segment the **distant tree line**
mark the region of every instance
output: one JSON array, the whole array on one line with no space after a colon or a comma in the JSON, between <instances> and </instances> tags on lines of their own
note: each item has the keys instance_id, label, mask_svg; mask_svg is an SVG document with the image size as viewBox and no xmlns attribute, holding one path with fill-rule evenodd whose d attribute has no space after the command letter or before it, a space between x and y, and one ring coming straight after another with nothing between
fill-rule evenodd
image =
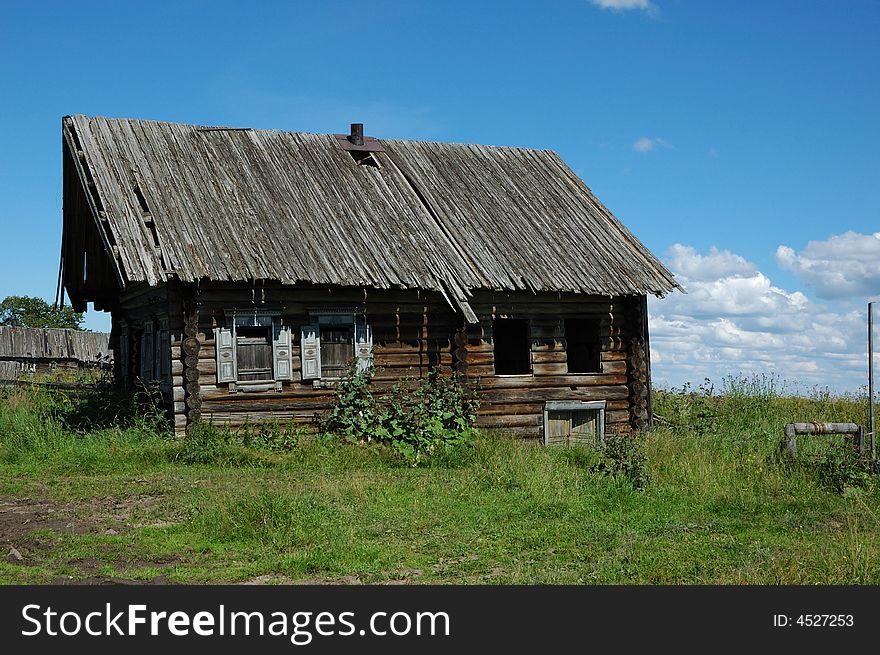
<instances>
[{"instance_id":1,"label":"distant tree line","mask_svg":"<svg viewBox=\"0 0 880 655\"><path fill-rule=\"evenodd\" d=\"M83 313L74 311L71 307L57 307L48 303L41 298L28 296L7 296L0 304L0 325L19 327L44 328L64 328L82 330Z\"/></svg>"}]
</instances>

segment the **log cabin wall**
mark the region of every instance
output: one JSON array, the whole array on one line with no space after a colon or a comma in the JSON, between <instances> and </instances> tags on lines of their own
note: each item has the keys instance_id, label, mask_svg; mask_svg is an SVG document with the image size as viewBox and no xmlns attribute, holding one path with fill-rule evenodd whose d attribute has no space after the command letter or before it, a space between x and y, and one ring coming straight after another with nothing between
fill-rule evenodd
<instances>
[{"instance_id":1,"label":"log cabin wall","mask_svg":"<svg viewBox=\"0 0 880 655\"><path fill-rule=\"evenodd\" d=\"M605 400L605 432L624 432L646 425L647 367L643 298L500 292L476 292L472 304L481 322L467 325L439 294L412 290L335 290L262 285L179 285L140 290L125 297L120 315L128 326L130 338L128 364L131 374L137 375L141 323L167 316L170 333L170 378L164 390L176 430L181 433L197 419L234 427L266 420L292 420L307 425L333 405L335 389L301 379L300 326L311 323L310 310L343 307L362 311L372 331L375 372L373 390L381 395L403 376L422 377L435 365L454 371L474 386L481 400L478 426L508 431L524 438L542 438L544 401L552 400ZM277 312L282 323L292 327L292 379L275 388L250 391L242 385L217 384L215 328L228 325L229 309ZM504 318L524 320L528 327L528 374L497 375L492 321ZM566 328L570 320L594 321L599 327L599 371L590 373L571 373ZM119 318L114 317L114 331L119 329Z\"/></svg>"},{"instance_id":2,"label":"log cabin wall","mask_svg":"<svg viewBox=\"0 0 880 655\"><path fill-rule=\"evenodd\" d=\"M591 297L573 294L521 294L498 292L477 294L471 304L480 318L480 324L467 326L467 375L478 387L481 400L478 426L505 430L526 438L543 438L543 404L549 400L606 400L605 432L629 432L632 428L631 377L629 359L633 333L632 306L641 304L638 297ZM525 319L529 329L531 374L496 376L492 327L495 318ZM569 371L568 341L565 334L566 320L598 321L600 342L599 371L594 373L573 373Z\"/></svg>"},{"instance_id":3,"label":"log cabin wall","mask_svg":"<svg viewBox=\"0 0 880 655\"><path fill-rule=\"evenodd\" d=\"M372 333L375 373L372 386L375 394L383 392L401 378L424 376L434 366L452 367L452 337L458 318L439 294L416 291L368 291L365 298L364 290L334 290L270 286L215 285L200 287L197 294L184 286L171 293L171 315L181 317L171 322L171 349L175 429L181 433L192 420L194 408L201 420L234 427L266 420L291 420L311 426L314 418L331 407L336 397L334 388L301 379L300 327L310 323L310 310L349 308L363 312ZM228 325L228 309L278 311L281 322L292 327L292 380L281 382L281 390L250 391L241 384L231 393L229 384L217 382L215 328ZM186 352L185 316L189 316L195 307L198 315L195 337L199 347L195 356ZM198 399L191 393L197 385Z\"/></svg>"}]
</instances>

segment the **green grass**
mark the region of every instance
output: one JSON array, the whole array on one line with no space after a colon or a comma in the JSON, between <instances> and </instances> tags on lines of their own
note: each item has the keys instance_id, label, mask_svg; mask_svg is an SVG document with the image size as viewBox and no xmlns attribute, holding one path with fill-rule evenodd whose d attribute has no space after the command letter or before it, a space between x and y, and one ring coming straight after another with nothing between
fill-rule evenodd
<instances>
[{"instance_id":1,"label":"green grass","mask_svg":"<svg viewBox=\"0 0 880 655\"><path fill-rule=\"evenodd\" d=\"M554 583L871 583L880 583L880 493L875 482L820 438L803 438L798 462L777 456L783 424L789 421L864 421L865 400L818 393L806 398L785 396L772 379L726 380L720 393L708 386L656 393L654 406L664 423L639 438L639 451L620 454L643 468L645 483L641 489L595 451L546 449L493 434L482 434L473 448L433 466L410 468L387 451L311 439L283 428L243 439L213 431L183 443L162 432L149 417L130 413L95 429L84 428L82 404L61 394L42 391L7 392L0 402L0 583L37 583L113 579L199 583L259 580L270 582ZM842 462L843 474L829 477L829 462ZM12 545L24 558L4 557ZM22 519L13 526L11 511Z\"/></svg>"}]
</instances>

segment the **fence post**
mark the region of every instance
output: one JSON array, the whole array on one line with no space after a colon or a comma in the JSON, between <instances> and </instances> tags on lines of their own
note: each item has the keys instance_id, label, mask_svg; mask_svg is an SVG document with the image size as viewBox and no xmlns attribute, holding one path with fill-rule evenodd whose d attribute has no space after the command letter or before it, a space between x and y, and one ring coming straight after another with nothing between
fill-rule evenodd
<instances>
[{"instance_id":1,"label":"fence post","mask_svg":"<svg viewBox=\"0 0 880 655\"><path fill-rule=\"evenodd\" d=\"M792 422L785 425L785 440L782 447L787 448L789 454L794 457L797 453L796 436L795 426Z\"/></svg>"}]
</instances>

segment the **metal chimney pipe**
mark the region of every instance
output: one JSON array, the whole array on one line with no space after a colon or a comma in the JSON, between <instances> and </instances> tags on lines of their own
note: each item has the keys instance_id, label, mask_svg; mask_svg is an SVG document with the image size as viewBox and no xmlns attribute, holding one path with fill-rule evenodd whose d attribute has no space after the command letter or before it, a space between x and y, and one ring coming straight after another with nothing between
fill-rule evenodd
<instances>
[{"instance_id":1,"label":"metal chimney pipe","mask_svg":"<svg viewBox=\"0 0 880 655\"><path fill-rule=\"evenodd\" d=\"M359 146L364 146L363 123L351 123L351 132L349 137L349 141L353 144Z\"/></svg>"}]
</instances>

